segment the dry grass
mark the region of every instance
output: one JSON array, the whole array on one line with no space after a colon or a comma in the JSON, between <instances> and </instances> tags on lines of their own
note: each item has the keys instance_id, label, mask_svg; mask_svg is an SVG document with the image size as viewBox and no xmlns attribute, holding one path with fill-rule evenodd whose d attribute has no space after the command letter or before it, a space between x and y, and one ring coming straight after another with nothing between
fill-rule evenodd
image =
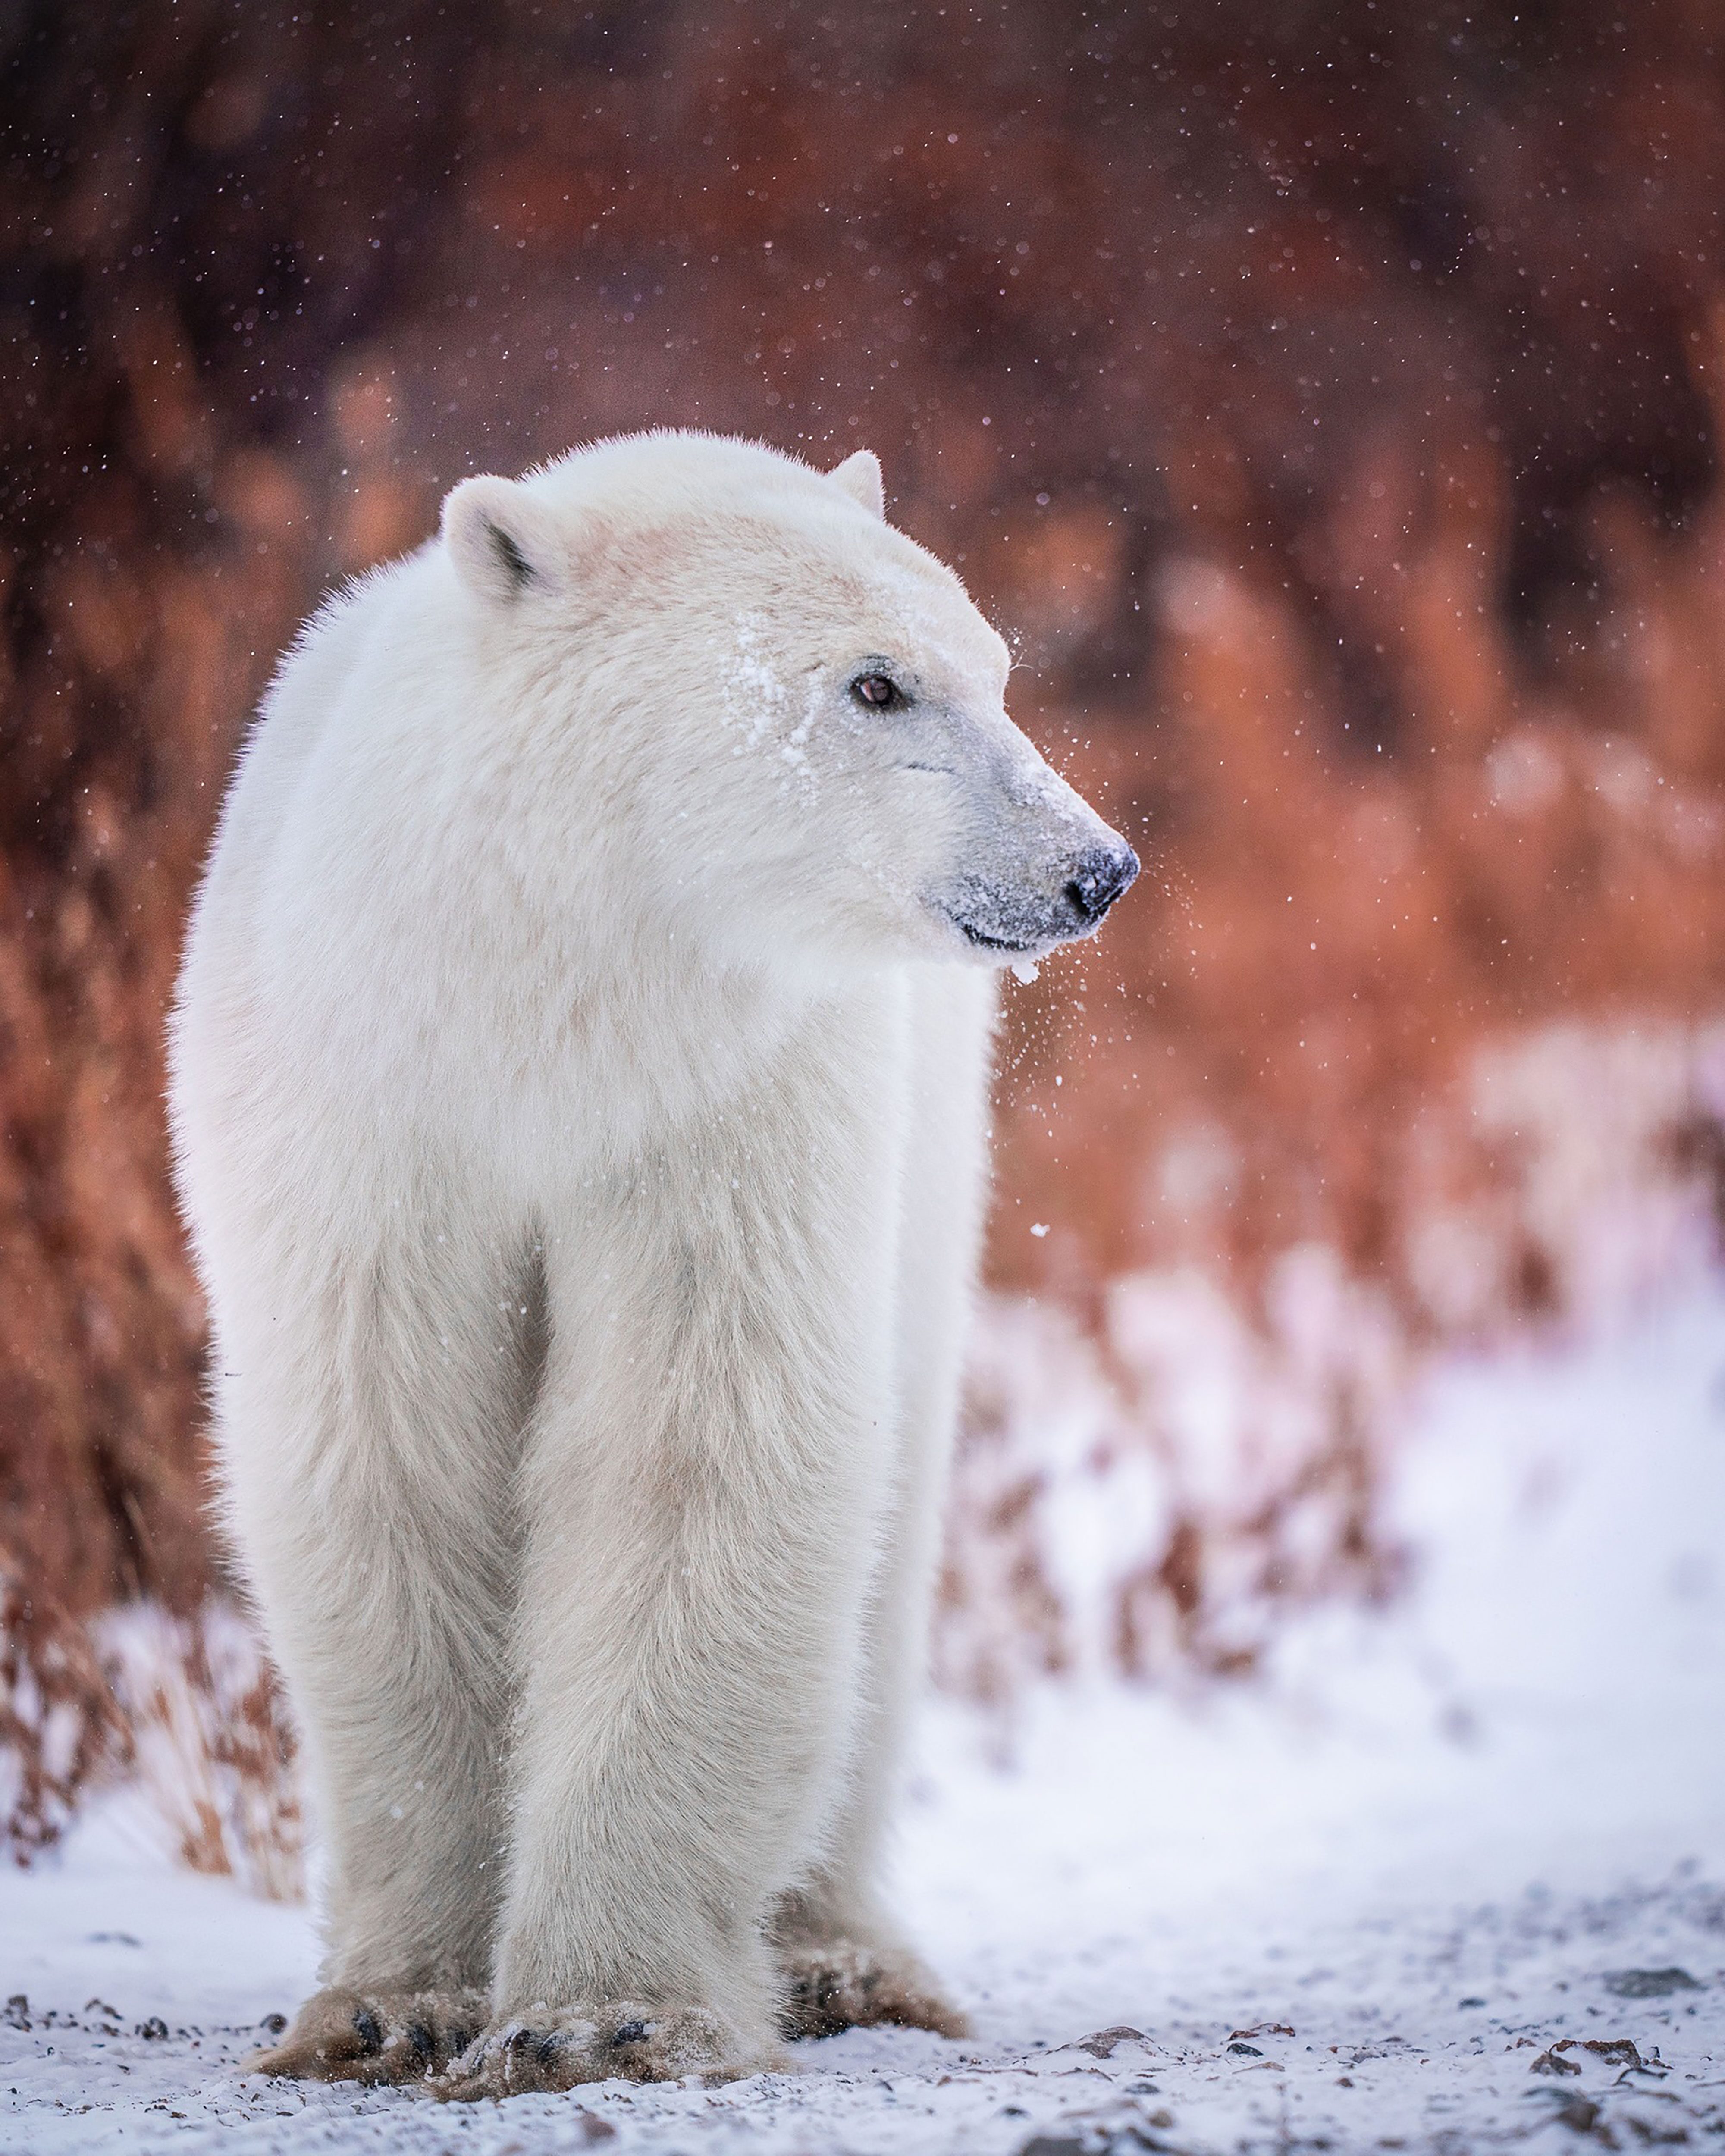
<instances>
[{"instance_id":1,"label":"dry grass","mask_svg":"<svg viewBox=\"0 0 1725 2156\"><path fill-rule=\"evenodd\" d=\"M1725 1012L1725 525L1715 484L1725 371L1725 97L1706 10L1368 6L1071 14L1028 4L919 18L622 4L565 24L534 8L449 9L393 42L362 14L293 18L180 3L60 12L12 57L0 368L0 1724L15 1847L39 1847L105 1773L153 1774L177 1847L285 1881L294 1834L285 1739L262 1675L210 1631L222 1572L201 1511L203 1319L170 1200L160 1107L162 1026L187 895L249 703L320 590L429 531L439 490L476 462L508 471L605 430L693 421L829 458L865 440L883 454L896 520L951 559L1020 644L1014 709L1142 843L1147 873L1098 947L1009 994L999 1202L939 1651L946 1682L1003 1700L1033 1671L1106 1666L1163 1679L1252 1668L1290 1602L1393 1583L1375 1494L1411 1361L1435 1344L1595 1317L1707 1247L1725 1209L1725 1086L1707 1028Z\"/></svg>"},{"instance_id":2,"label":"dry grass","mask_svg":"<svg viewBox=\"0 0 1725 2156\"><path fill-rule=\"evenodd\" d=\"M20 1583L9 1578L0 1584L0 1841L21 1864L57 1840L90 1786L131 1763L130 1731L116 1702L85 1628L37 1606Z\"/></svg>"},{"instance_id":3,"label":"dry grass","mask_svg":"<svg viewBox=\"0 0 1725 2156\"><path fill-rule=\"evenodd\" d=\"M16 1861L25 1863L58 1840L90 1794L124 1784L132 1794L131 1814L171 1858L197 1871L233 1876L266 1899L297 1900L304 1892L304 1827L295 1768L296 1748L272 1671L245 1619L228 1600L212 1597L191 1618L178 1619L158 1604L139 1601L107 1613L92 1625L41 1623L14 1587L5 1594L0 1672L0 1758L7 1770L0 1832Z\"/></svg>"},{"instance_id":4,"label":"dry grass","mask_svg":"<svg viewBox=\"0 0 1725 2156\"><path fill-rule=\"evenodd\" d=\"M1481 1045L1449 1094L1421 1102L1409 1147L1420 1168L1404 1221L1408 1270L1394 1292L1353 1272L1335 1245L1308 1241L1230 1270L1214 1237L1208 1266L1191 1259L1124 1274L1084 1300L995 1294L982 1311L952 1502L935 1646L938 1681L1008 1719L1022 1686L1042 1676L1104 1675L1182 1686L1258 1670L1287 1611L1339 1599L1380 1601L1399 1584L1404 1558L1382 1526L1381 1502L1415 1376L1436 1344L1491 1345L1529 1326L1590 1335L1702 1279L1720 1261L1725 1212L1725 1022L1696 1028L1662 1020L1635 1028L1569 1022Z\"/></svg>"},{"instance_id":5,"label":"dry grass","mask_svg":"<svg viewBox=\"0 0 1725 2156\"><path fill-rule=\"evenodd\" d=\"M305 1887L304 1825L295 1766L296 1747L272 1671L245 1620L230 1604L213 1599L191 1620L177 1620L157 1606L139 1603L111 1613L96 1628L107 1677L130 1730L129 1776L168 1854L193 1871L236 1876L253 1892L272 1900L298 1900Z\"/></svg>"}]
</instances>

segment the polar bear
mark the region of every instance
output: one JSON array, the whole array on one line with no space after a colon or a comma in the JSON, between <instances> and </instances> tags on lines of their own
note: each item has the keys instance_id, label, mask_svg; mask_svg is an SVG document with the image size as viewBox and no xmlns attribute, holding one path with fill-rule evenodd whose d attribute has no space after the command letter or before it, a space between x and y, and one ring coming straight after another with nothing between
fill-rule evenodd
<instances>
[{"instance_id":1,"label":"polar bear","mask_svg":"<svg viewBox=\"0 0 1725 2156\"><path fill-rule=\"evenodd\" d=\"M668 432L588 446L517 481L476 476L448 495L438 538L330 603L285 659L239 762L193 914L172 1030L172 1111L179 1187L213 1317L215 1422L223 1512L299 1722L328 1860L324 1984L261 2067L281 2074L420 2080L459 2097L608 2077L738 2076L779 2060L779 2038L889 2020L957 2033L963 2025L882 1909L875 1879L923 1632L984 1188L990 1038L997 969L1091 932L1137 871L1133 851L1045 763L1004 711L1009 655L952 572L884 521L880 465L862 451L827 472L745 441Z\"/></svg>"}]
</instances>

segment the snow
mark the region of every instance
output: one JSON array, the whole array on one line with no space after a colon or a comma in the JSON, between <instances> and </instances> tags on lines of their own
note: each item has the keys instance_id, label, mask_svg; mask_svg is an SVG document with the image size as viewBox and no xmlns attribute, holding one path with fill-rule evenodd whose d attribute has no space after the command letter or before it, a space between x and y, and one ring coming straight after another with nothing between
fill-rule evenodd
<instances>
[{"instance_id":1,"label":"snow","mask_svg":"<svg viewBox=\"0 0 1725 2156\"><path fill-rule=\"evenodd\" d=\"M913 2032L858 2032L801 2050L800 2070L718 2089L603 2087L473 2107L441 2107L408 2092L268 2083L236 2071L266 2015L290 2012L311 1984L316 1951L308 1916L164 1866L118 1799L79 1830L58 1865L0 1880L0 1989L28 1996L0 2032L0 2147L43 2153L89 2148L525 2152L588 2148L907 2156L1069 2148L1478 2150L1697 2143L1725 2131L1725 1297L1717 1288L1595 1345L1446 1367L1429 1381L1394 1499L1417 1567L1408 1595L1386 1614L1311 1618L1288 1635L1261 1683L1146 1696L1101 1682L1036 1691L1009 1729L946 1704L930 1709L901 1841L896 1892L927 1952L974 2015L976 2038L954 2044Z\"/></svg>"}]
</instances>

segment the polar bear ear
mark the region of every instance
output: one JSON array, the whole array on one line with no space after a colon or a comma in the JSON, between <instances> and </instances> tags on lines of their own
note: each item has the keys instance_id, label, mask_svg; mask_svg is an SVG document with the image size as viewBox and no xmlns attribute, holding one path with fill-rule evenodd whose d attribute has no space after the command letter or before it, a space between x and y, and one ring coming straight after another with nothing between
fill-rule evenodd
<instances>
[{"instance_id":1,"label":"polar bear ear","mask_svg":"<svg viewBox=\"0 0 1725 2156\"><path fill-rule=\"evenodd\" d=\"M885 520L884 485L882 470L878 457L872 452L863 449L850 454L827 475L866 510L881 521Z\"/></svg>"},{"instance_id":2,"label":"polar bear ear","mask_svg":"<svg viewBox=\"0 0 1725 2156\"><path fill-rule=\"evenodd\" d=\"M444 499L441 520L442 537L459 577L476 596L510 603L536 589L548 589L559 581L566 550L557 523L543 505L517 482L485 474L460 481Z\"/></svg>"}]
</instances>

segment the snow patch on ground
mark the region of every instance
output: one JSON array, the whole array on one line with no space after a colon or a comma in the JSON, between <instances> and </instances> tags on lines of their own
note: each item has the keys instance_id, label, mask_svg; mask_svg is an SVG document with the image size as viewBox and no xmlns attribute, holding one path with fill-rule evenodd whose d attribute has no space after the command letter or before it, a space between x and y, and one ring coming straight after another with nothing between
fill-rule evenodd
<instances>
[{"instance_id":1,"label":"snow patch on ground","mask_svg":"<svg viewBox=\"0 0 1725 2156\"><path fill-rule=\"evenodd\" d=\"M290 2012L311 1984L316 1948L308 1917L165 1866L118 1800L78 1831L59 1862L0 1880L0 1992L20 1994L0 2026L0 2146L49 2155L80 2148L519 2152L589 2148L911 2156L927 2151L1418 2149L1698 2144L1725 2126L1725 1296L1715 1291L1594 1348L1453 1365L1430 1380L1394 1501L1418 1568L1409 1596L1387 1615L1307 1620L1282 1641L1264 1681L1177 1699L1096 1683L1034 1692L1002 1749L1000 1725L948 1706L931 1709L899 1853L898 1898L927 1951L975 2017L973 2041L864 2031L801 2048L800 2070L711 2091L607 2085L564 2097L448 2108L406 2092L268 2083L238 2071L269 2015Z\"/></svg>"}]
</instances>

